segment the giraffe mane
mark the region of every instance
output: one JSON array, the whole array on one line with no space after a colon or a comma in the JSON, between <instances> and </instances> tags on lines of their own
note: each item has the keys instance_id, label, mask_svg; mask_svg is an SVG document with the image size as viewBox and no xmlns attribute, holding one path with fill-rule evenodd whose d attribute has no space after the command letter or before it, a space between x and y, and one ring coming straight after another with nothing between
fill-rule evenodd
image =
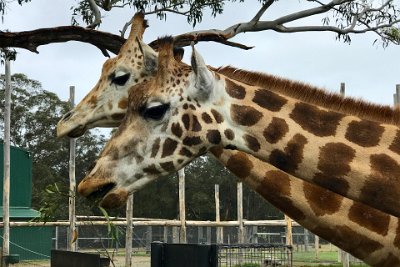
<instances>
[{"instance_id":1,"label":"giraffe mane","mask_svg":"<svg viewBox=\"0 0 400 267\"><path fill-rule=\"evenodd\" d=\"M320 106L330 110L359 117L363 119L371 120L387 124L400 125L400 109L395 109L387 105L382 105L371 103L361 99L357 99L349 97L344 97L336 93L331 93L317 87L304 83L283 78L265 73L249 71L229 66L224 66L213 70L221 74L225 75L230 78L237 80L250 85L260 86L281 94L312 104Z\"/></svg>"}]
</instances>

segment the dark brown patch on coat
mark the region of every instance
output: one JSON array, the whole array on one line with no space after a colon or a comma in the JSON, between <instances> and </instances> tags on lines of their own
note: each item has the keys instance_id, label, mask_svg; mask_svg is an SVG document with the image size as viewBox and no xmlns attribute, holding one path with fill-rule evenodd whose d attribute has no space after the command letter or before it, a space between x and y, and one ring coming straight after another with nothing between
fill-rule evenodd
<instances>
[{"instance_id":1,"label":"dark brown patch on coat","mask_svg":"<svg viewBox=\"0 0 400 267\"><path fill-rule=\"evenodd\" d=\"M200 137L198 136L188 136L183 139L183 144L189 146L194 146L199 144L203 142L202 141Z\"/></svg>"},{"instance_id":2,"label":"dark brown patch on coat","mask_svg":"<svg viewBox=\"0 0 400 267\"><path fill-rule=\"evenodd\" d=\"M176 149L178 144L178 142L170 138L167 138L164 143L163 145L162 158L172 155Z\"/></svg>"},{"instance_id":3,"label":"dark brown patch on coat","mask_svg":"<svg viewBox=\"0 0 400 267\"><path fill-rule=\"evenodd\" d=\"M224 132L224 134L228 140L233 140L235 136L234 132L230 129L226 129Z\"/></svg>"},{"instance_id":4,"label":"dark brown patch on coat","mask_svg":"<svg viewBox=\"0 0 400 267\"><path fill-rule=\"evenodd\" d=\"M246 95L246 92L244 87L234 82L229 79L226 79L225 82L226 86L225 87L227 93L233 98L240 99L244 99Z\"/></svg>"},{"instance_id":5,"label":"dark brown patch on coat","mask_svg":"<svg viewBox=\"0 0 400 267\"><path fill-rule=\"evenodd\" d=\"M205 123L210 124L212 123L212 119L210 115L208 113L204 112L203 114L202 112L202 119Z\"/></svg>"},{"instance_id":6,"label":"dark brown patch on coat","mask_svg":"<svg viewBox=\"0 0 400 267\"><path fill-rule=\"evenodd\" d=\"M151 156L153 159L157 154L158 152L160 147L160 143L161 139L159 138L157 138L154 143L152 147L152 151Z\"/></svg>"},{"instance_id":7,"label":"dark brown patch on coat","mask_svg":"<svg viewBox=\"0 0 400 267\"><path fill-rule=\"evenodd\" d=\"M193 155L191 151L184 147L182 147L179 153L181 155L187 157L192 157Z\"/></svg>"},{"instance_id":8,"label":"dark brown patch on coat","mask_svg":"<svg viewBox=\"0 0 400 267\"><path fill-rule=\"evenodd\" d=\"M171 161L167 162L160 163L160 165L165 171L170 172L175 170L175 167L173 162Z\"/></svg>"},{"instance_id":9,"label":"dark brown patch on coat","mask_svg":"<svg viewBox=\"0 0 400 267\"><path fill-rule=\"evenodd\" d=\"M297 221L303 221L306 217L303 211L294 205L291 199L291 192L290 177L285 173L281 171L277 170L273 170L266 172L265 176L260 185L255 190L268 201L275 206L280 209L285 210L285 213L293 219Z\"/></svg>"},{"instance_id":10,"label":"dark brown patch on coat","mask_svg":"<svg viewBox=\"0 0 400 267\"><path fill-rule=\"evenodd\" d=\"M394 241L394 245L398 248L400 248L400 218L397 218L397 223L396 236Z\"/></svg>"},{"instance_id":11,"label":"dark brown patch on coat","mask_svg":"<svg viewBox=\"0 0 400 267\"><path fill-rule=\"evenodd\" d=\"M222 123L224 120L223 116L217 111L213 109L212 108L211 112L214 117L214 118L217 123Z\"/></svg>"},{"instance_id":12,"label":"dark brown patch on coat","mask_svg":"<svg viewBox=\"0 0 400 267\"><path fill-rule=\"evenodd\" d=\"M313 229L313 233L325 239L329 239L332 243L340 247L344 250L350 251L351 250L354 255L359 258L366 258L370 256L370 254L384 247L382 244L364 235L357 233L347 226L338 226L334 225L333 228L323 227L319 226Z\"/></svg>"},{"instance_id":13,"label":"dark brown patch on coat","mask_svg":"<svg viewBox=\"0 0 400 267\"><path fill-rule=\"evenodd\" d=\"M387 257L383 259L379 262L373 265L376 266L383 267L387 267L400 266L400 262L399 258L391 253L389 253Z\"/></svg>"},{"instance_id":14,"label":"dark brown patch on coat","mask_svg":"<svg viewBox=\"0 0 400 267\"><path fill-rule=\"evenodd\" d=\"M175 136L180 137L182 136L183 131L179 123L172 123L171 130L171 131Z\"/></svg>"},{"instance_id":15,"label":"dark brown patch on coat","mask_svg":"<svg viewBox=\"0 0 400 267\"><path fill-rule=\"evenodd\" d=\"M276 143L284 137L289 130L289 128L285 120L283 119L274 117L271 122L263 132L263 136L265 137L266 141L272 144Z\"/></svg>"},{"instance_id":16,"label":"dark brown patch on coat","mask_svg":"<svg viewBox=\"0 0 400 267\"><path fill-rule=\"evenodd\" d=\"M190 119L189 115L185 113L185 114L182 115L182 121L184 126L186 130L189 130L190 128Z\"/></svg>"},{"instance_id":17,"label":"dark brown patch on coat","mask_svg":"<svg viewBox=\"0 0 400 267\"><path fill-rule=\"evenodd\" d=\"M144 168L143 171L145 173L152 174L156 175L161 173L156 167L153 163L152 165L150 165Z\"/></svg>"},{"instance_id":18,"label":"dark brown patch on coat","mask_svg":"<svg viewBox=\"0 0 400 267\"><path fill-rule=\"evenodd\" d=\"M244 106L233 104L231 106L230 112L232 120L240 125L247 126L251 126L255 124L263 117L262 113L258 111L254 108L250 106Z\"/></svg>"},{"instance_id":19,"label":"dark brown patch on coat","mask_svg":"<svg viewBox=\"0 0 400 267\"><path fill-rule=\"evenodd\" d=\"M350 164L355 156L355 150L349 146L342 143L328 143L320 149L319 160L318 165L318 169L327 175L334 176L332 177L337 177L345 175L351 170Z\"/></svg>"},{"instance_id":20,"label":"dark brown patch on coat","mask_svg":"<svg viewBox=\"0 0 400 267\"><path fill-rule=\"evenodd\" d=\"M197 118L197 116L192 116L192 131L197 132L201 131L202 129L202 127Z\"/></svg>"},{"instance_id":21,"label":"dark brown patch on coat","mask_svg":"<svg viewBox=\"0 0 400 267\"><path fill-rule=\"evenodd\" d=\"M377 146L384 131L384 127L382 127L379 123L371 121L363 120L361 121L353 121L349 123L345 136L347 140L363 147L370 147Z\"/></svg>"},{"instance_id":22,"label":"dark brown patch on coat","mask_svg":"<svg viewBox=\"0 0 400 267\"><path fill-rule=\"evenodd\" d=\"M241 179L244 179L249 176L253 167L253 164L245 153L240 152L231 156L228 160L226 164L226 167L238 177Z\"/></svg>"},{"instance_id":23,"label":"dark brown patch on coat","mask_svg":"<svg viewBox=\"0 0 400 267\"><path fill-rule=\"evenodd\" d=\"M207 133L206 137L207 139L210 143L215 145L220 143L221 141L221 135L219 131L217 130L208 130Z\"/></svg>"},{"instance_id":24,"label":"dark brown patch on coat","mask_svg":"<svg viewBox=\"0 0 400 267\"><path fill-rule=\"evenodd\" d=\"M303 191L306 198L307 202L310 206L316 216L323 216L329 214L333 214L337 212L340 208L342 203L343 197L337 194L335 194L328 190L310 183L304 181L303 186Z\"/></svg>"},{"instance_id":25,"label":"dark brown patch on coat","mask_svg":"<svg viewBox=\"0 0 400 267\"><path fill-rule=\"evenodd\" d=\"M122 121L125 117L126 114L124 113L115 113L117 114L112 114L111 117L114 121Z\"/></svg>"},{"instance_id":26,"label":"dark brown patch on coat","mask_svg":"<svg viewBox=\"0 0 400 267\"><path fill-rule=\"evenodd\" d=\"M335 135L337 127L344 115L331 111L322 110L312 105L300 102L295 104L295 107L289 116L305 130L315 135L320 137L331 136Z\"/></svg>"},{"instance_id":27,"label":"dark brown patch on coat","mask_svg":"<svg viewBox=\"0 0 400 267\"><path fill-rule=\"evenodd\" d=\"M88 101L89 105L94 106L92 107L96 106L97 102L97 97L96 95L92 95Z\"/></svg>"},{"instance_id":28,"label":"dark brown patch on coat","mask_svg":"<svg viewBox=\"0 0 400 267\"><path fill-rule=\"evenodd\" d=\"M287 103L287 99L271 91L264 89L259 89L255 91L255 96L254 94L253 102L260 106L261 107L267 109L271 111L276 112L280 111L283 106Z\"/></svg>"},{"instance_id":29,"label":"dark brown patch on coat","mask_svg":"<svg viewBox=\"0 0 400 267\"><path fill-rule=\"evenodd\" d=\"M379 234L383 236L387 236L390 220L390 215L387 214L380 211L367 206L360 203L354 202L349 211L349 220L353 221L361 226Z\"/></svg>"},{"instance_id":30,"label":"dark brown patch on coat","mask_svg":"<svg viewBox=\"0 0 400 267\"><path fill-rule=\"evenodd\" d=\"M128 105L128 98L124 98L118 102L118 107L121 109L125 109L123 110L127 109Z\"/></svg>"},{"instance_id":31,"label":"dark brown patch on coat","mask_svg":"<svg viewBox=\"0 0 400 267\"><path fill-rule=\"evenodd\" d=\"M247 147L251 150L255 152L259 151L261 146L257 139L255 137L246 134L244 137L243 137L246 143Z\"/></svg>"},{"instance_id":32,"label":"dark brown patch on coat","mask_svg":"<svg viewBox=\"0 0 400 267\"><path fill-rule=\"evenodd\" d=\"M313 181L318 185L322 187L330 190L336 193L344 196L347 195L348 191L350 187L348 181L343 178L339 177L333 177L324 173L318 173L313 177Z\"/></svg>"},{"instance_id":33,"label":"dark brown patch on coat","mask_svg":"<svg viewBox=\"0 0 400 267\"><path fill-rule=\"evenodd\" d=\"M398 207L399 207L400 200L398 192L400 192L400 166L394 159L385 154L375 154L370 156L371 175L366 180L360 194L360 198L363 202L382 210L397 216L400 216Z\"/></svg>"},{"instance_id":34,"label":"dark brown patch on coat","mask_svg":"<svg viewBox=\"0 0 400 267\"><path fill-rule=\"evenodd\" d=\"M303 136L297 133L288 143L283 151L276 149L272 151L269 157L269 162L276 167L286 172L290 173L294 173L299 165L303 159L303 152L305 144L307 144L307 139Z\"/></svg>"},{"instance_id":35,"label":"dark brown patch on coat","mask_svg":"<svg viewBox=\"0 0 400 267\"><path fill-rule=\"evenodd\" d=\"M400 130L398 130L395 138L392 143L389 147L389 149L396 153L400 155Z\"/></svg>"},{"instance_id":36,"label":"dark brown patch on coat","mask_svg":"<svg viewBox=\"0 0 400 267\"><path fill-rule=\"evenodd\" d=\"M217 158L219 158L221 156L224 151L223 152L223 147L221 146L215 146L211 148L210 147L210 152Z\"/></svg>"}]
</instances>

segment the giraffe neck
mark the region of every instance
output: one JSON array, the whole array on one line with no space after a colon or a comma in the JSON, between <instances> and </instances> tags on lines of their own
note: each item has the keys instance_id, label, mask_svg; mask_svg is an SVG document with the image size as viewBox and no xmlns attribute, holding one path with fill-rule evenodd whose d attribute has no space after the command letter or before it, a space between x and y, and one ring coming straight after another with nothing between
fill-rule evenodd
<instances>
[{"instance_id":1,"label":"giraffe neck","mask_svg":"<svg viewBox=\"0 0 400 267\"><path fill-rule=\"evenodd\" d=\"M226 121L219 130L224 132L228 130L234 133L234 139L225 137L223 144L229 148L234 148L251 154L262 160L266 161L283 171L352 199L356 200L396 216L400 216L400 201L397 196L400 192L400 177L396 174L400 173L400 132L397 126L361 119L355 116L341 113L273 92L269 90L247 85L222 77L226 94L225 99L218 99L218 103L223 103L218 111L226 117ZM224 103L230 103L229 107Z\"/></svg>"},{"instance_id":2,"label":"giraffe neck","mask_svg":"<svg viewBox=\"0 0 400 267\"><path fill-rule=\"evenodd\" d=\"M210 150L222 163L265 199L295 220L300 224L319 236L345 250L360 259L373 266L400 266L400 226L399 218L387 214L356 201L351 200L320 187L301 180L242 152L235 152L219 149ZM339 203L340 208L332 207Z\"/></svg>"}]
</instances>

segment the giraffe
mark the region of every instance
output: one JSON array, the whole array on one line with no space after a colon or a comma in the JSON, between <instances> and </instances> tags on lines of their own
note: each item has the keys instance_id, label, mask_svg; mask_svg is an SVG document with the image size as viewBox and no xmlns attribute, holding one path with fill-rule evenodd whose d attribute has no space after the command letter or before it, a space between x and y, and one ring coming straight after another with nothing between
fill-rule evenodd
<instances>
[{"instance_id":1,"label":"giraffe","mask_svg":"<svg viewBox=\"0 0 400 267\"><path fill-rule=\"evenodd\" d=\"M164 39L164 49L159 57L159 69L155 79L135 85L130 90L128 114L116 133L108 143L99 158L97 165L81 184L82 192L94 190L89 185L90 181L107 181L101 176L110 175L108 181L116 182L118 188L129 191L135 190L157 177L177 170L199 155L204 154L212 147L221 145L229 149L236 149L253 155L292 175L380 209L394 215L398 215L397 210L399 186L396 182L396 174L400 169L398 162L400 157L400 131L396 125L363 119L356 116L360 109L372 107L364 103L346 99L350 104L339 106L344 110L334 111L329 108L331 100L335 101L335 95L325 95L320 91L312 91L293 97L241 83L209 70L198 53L194 50L192 58L193 72L190 67L173 59L171 39ZM301 99L314 99L314 105ZM105 173L101 173L104 167L112 163ZM113 177L120 175L128 178L124 179ZM133 170L134 174L127 173L127 169ZM379 203L380 199L385 197L385 202ZM351 114L350 107L356 109Z\"/></svg>"},{"instance_id":2,"label":"giraffe","mask_svg":"<svg viewBox=\"0 0 400 267\"><path fill-rule=\"evenodd\" d=\"M138 41L142 40L143 34L148 25L144 17L143 13L136 13L132 19L132 26L129 36L116 57L108 59L103 65L101 76L97 83L89 94L74 108L63 116L57 124L57 137L67 136L72 137L79 137L88 129L96 127L115 127L119 125L126 112L128 96L127 91L128 91L127 84L136 84L145 81L150 77L154 76L157 64L157 53L151 49L147 49L146 57L143 59L143 52L139 49L146 48L146 44L138 45ZM117 99L119 102L114 102L110 99Z\"/></svg>"},{"instance_id":3,"label":"giraffe","mask_svg":"<svg viewBox=\"0 0 400 267\"><path fill-rule=\"evenodd\" d=\"M85 178L84 182L80 184L79 191L84 195L92 193L87 188L94 185L95 188L105 181L109 182L113 179L103 179L106 177L114 176L110 170L119 164L119 156L122 156L125 165L127 162L128 164L132 163L136 164L144 162L146 160L139 153L149 151L152 153L156 152L161 151L157 154L163 154L164 158L171 155L171 148L177 149L179 144L172 142L177 141L168 137L162 142L159 137L154 140L156 141L151 147L146 147L146 144L138 140L131 140L131 143L129 145L125 145L121 148L121 152L116 148L124 143L115 142L111 145L112 142L109 143L103 152L100 158L98 163L95 168L87 178ZM140 107L136 105L141 103L137 100L147 100L147 98L157 91L152 92L144 94L144 88L149 89L155 89L151 87L152 83L149 82L133 88L131 89L135 91L131 96L130 103L131 107L128 112L128 116L113 139L118 139L128 128L131 132L133 130L128 124L132 124L132 120L131 116L132 112L137 113L145 117L145 120L160 120L165 115L165 111L169 109L170 107L164 103L160 104L162 100L161 96L159 94L156 103L146 107ZM134 181L135 185L129 189L133 190L138 189L143 185L150 180L154 179L155 176L162 174L163 171L168 171L175 168L174 162L162 162L158 165L155 165L156 160L153 159L149 162L154 162L143 169L143 172L146 172L146 176L142 173L136 173L134 179L142 180L138 182ZM187 135L186 142L191 141L193 146L184 146L180 145L179 150L186 152L180 156L182 156L190 158L194 155L200 154L207 150L203 145L197 150L197 154L193 153L196 148L196 144L193 144L194 136ZM167 61L168 53L162 55L165 57L160 57L161 74L158 75L155 80L155 83L161 84L166 78L170 79L174 78L165 74L169 72L161 73L165 70L169 70L168 66L169 58ZM122 189L124 185L118 184L116 188L111 190L115 192L112 194L107 194L105 199L109 202L116 201L123 201L126 190ZM178 72L176 68L172 71L178 78L181 73L184 81L176 82L175 86L172 85L174 81L171 79L171 87L174 87L181 82L188 83L190 69L188 67L184 67L180 66L181 71L183 70L183 72ZM356 218L355 214L372 214L377 215L370 211L366 212L361 212L357 213L356 211L358 206L355 204L353 204L348 207L350 207L348 216L352 215L353 219L350 220L356 224L360 224L360 220L359 222L360 217ZM383 227L387 229L392 227L397 224L394 222L398 219L386 214L381 218L385 217ZM194 108L196 111L196 106L200 107L200 100L192 99L195 101L188 100L185 102L193 102L190 104L186 103L187 105L186 110L190 110ZM214 119L217 123L218 117L217 113L210 111L212 112L207 115L202 116L202 120L208 120L209 116L212 122L211 113L214 117ZM104 157L109 157L111 164L107 166L111 168L111 169L98 167L105 163L102 159L102 157L104 161ZM232 92L235 97L239 93L241 93L241 87L236 87L231 90L228 89L228 94ZM194 130L195 127L199 127L199 123L197 119L190 123L193 126L187 126ZM211 140L215 141L215 137L209 136L210 131L209 129L203 141ZM202 63L200 58L195 59L194 65L198 65L195 67L204 68L203 64L198 64L199 62ZM178 133L182 136L183 127L177 128L175 123L175 127L174 134ZM172 95L178 91L181 99L183 95L183 90L173 90ZM219 74L214 74L215 79L219 81L224 80ZM181 164L181 165L185 164L185 160L181 158L177 160L177 165ZM350 201L343 198L344 197L339 197L340 200L335 203L339 202L342 204L346 201ZM121 179L128 178L126 173L119 173L118 177L125 177ZM201 73L196 75L204 78L207 78L208 73L204 74ZM147 130L139 126L140 129L139 134L140 135ZM340 210L335 207L328 212L333 213ZM160 128L163 132L168 128L164 122L164 126ZM131 162L125 157L130 154L134 155L129 158L133 161ZM128 150L131 146L135 147L137 151ZM171 112L171 115L176 115L177 111L175 108L175 112ZM228 132L233 133L230 131L223 133L226 137ZM222 139L220 135L220 139L218 143L222 143ZM224 146L231 146L230 149L234 145L228 144ZM174 127L173 122L171 125L172 130ZM182 116L182 123L185 124L184 120ZM160 143L163 144L160 151ZM386 231L385 238L389 237L388 236ZM204 96L204 92L201 92L201 95ZM132 102L137 104L132 106ZM204 81L200 81L200 86L201 84ZM244 171L242 167L240 171ZM166 138L164 136L160 136L163 138ZM186 155L190 153L193 155ZM369 206L365 208L370 209ZM245 85L239 85L243 87ZM221 98L220 101L224 101ZM250 117L246 119L252 119ZM229 168L229 162L227 162ZM230 166L234 168L234 165ZM385 222L391 222L388 224ZM184 126L186 130L186 126L184 125ZM215 144L211 142L214 146ZM230 83L231 81L226 82ZM169 82L165 82L166 84ZM193 107L189 106L192 105Z\"/></svg>"}]
</instances>

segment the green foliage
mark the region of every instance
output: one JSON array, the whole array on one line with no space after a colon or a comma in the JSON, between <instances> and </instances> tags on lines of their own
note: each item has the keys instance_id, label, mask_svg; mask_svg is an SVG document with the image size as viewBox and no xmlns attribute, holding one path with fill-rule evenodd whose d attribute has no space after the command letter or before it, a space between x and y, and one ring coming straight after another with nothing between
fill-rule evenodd
<instances>
[{"instance_id":1,"label":"green foliage","mask_svg":"<svg viewBox=\"0 0 400 267\"><path fill-rule=\"evenodd\" d=\"M245 264L239 264L233 266L235 267L260 267L260 264L254 263L243 263Z\"/></svg>"},{"instance_id":2,"label":"green foliage","mask_svg":"<svg viewBox=\"0 0 400 267\"><path fill-rule=\"evenodd\" d=\"M235 2L238 0L163 0L159 1L153 0L149 1L137 0L95 0L95 2L99 8L105 11L109 11L114 8L123 7L127 6L146 13L155 13L159 19L166 19L167 13L169 12L178 13L187 17L187 21L194 26L202 20L203 12L207 9L211 10L211 15L215 17L217 15L223 13L224 5L228 2ZM90 8L90 3L86 0L81 0L74 6L70 8L73 12L72 21L73 26L78 24L77 18L80 17L86 25L92 24L94 20L94 14ZM239 0L239 2L243 2L245 0Z\"/></svg>"}]
</instances>

